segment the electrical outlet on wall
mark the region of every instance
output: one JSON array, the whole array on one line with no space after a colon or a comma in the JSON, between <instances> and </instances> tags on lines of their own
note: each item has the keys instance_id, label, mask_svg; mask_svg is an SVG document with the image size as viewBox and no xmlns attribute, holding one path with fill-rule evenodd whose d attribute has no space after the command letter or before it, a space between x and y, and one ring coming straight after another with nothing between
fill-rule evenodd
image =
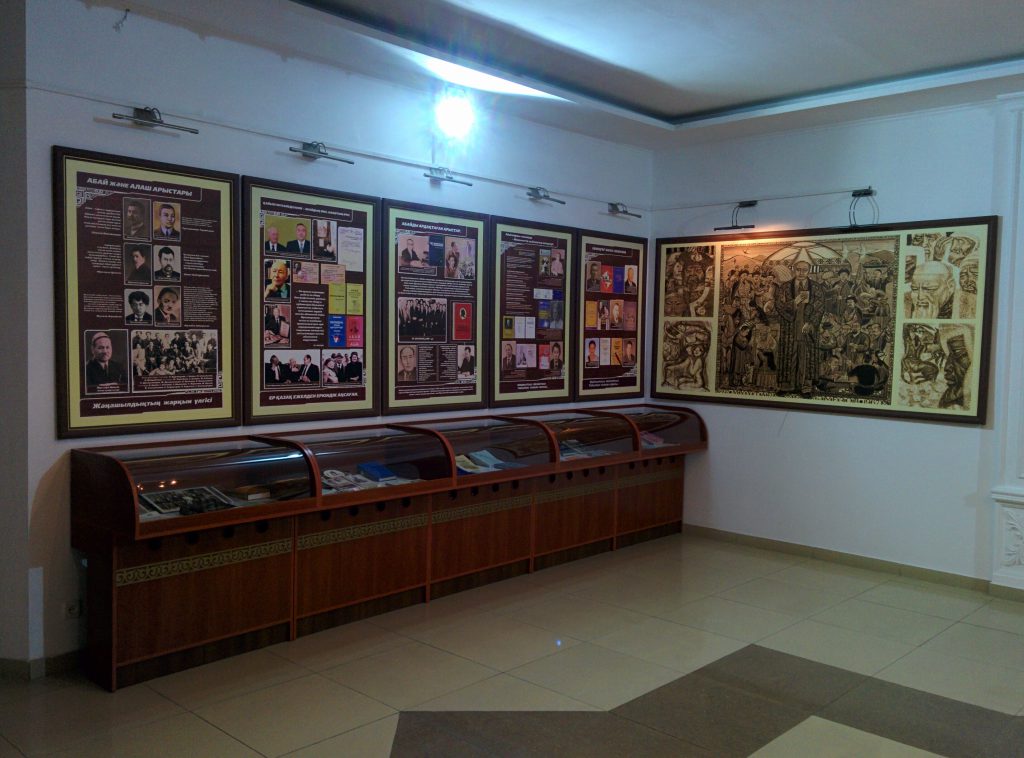
<instances>
[{"instance_id":1,"label":"electrical outlet on wall","mask_svg":"<svg viewBox=\"0 0 1024 758\"><path fill-rule=\"evenodd\" d=\"M66 619L75 619L80 618L83 614L83 603L81 599L77 599L66 602L64 608L64 614Z\"/></svg>"}]
</instances>

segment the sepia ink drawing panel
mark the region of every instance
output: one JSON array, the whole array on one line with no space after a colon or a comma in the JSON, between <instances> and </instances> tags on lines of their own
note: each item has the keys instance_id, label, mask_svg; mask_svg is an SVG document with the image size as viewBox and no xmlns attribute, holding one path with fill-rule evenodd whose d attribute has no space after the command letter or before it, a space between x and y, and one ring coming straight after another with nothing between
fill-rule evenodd
<instances>
[{"instance_id":1,"label":"sepia ink drawing panel","mask_svg":"<svg viewBox=\"0 0 1024 758\"><path fill-rule=\"evenodd\" d=\"M841 228L657 240L655 364L651 384L652 396L872 415L883 415L964 423L984 423L997 220L994 216Z\"/></svg>"}]
</instances>

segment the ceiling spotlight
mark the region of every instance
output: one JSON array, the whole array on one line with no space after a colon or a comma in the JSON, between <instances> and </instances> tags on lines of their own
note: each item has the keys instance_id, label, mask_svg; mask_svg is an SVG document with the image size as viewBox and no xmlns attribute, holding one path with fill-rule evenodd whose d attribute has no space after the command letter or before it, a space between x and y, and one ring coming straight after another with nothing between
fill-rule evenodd
<instances>
[{"instance_id":1,"label":"ceiling spotlight","mask_svg":"<svg viewBox=\"0 0 1024 758\"><path fill-rule=\"evenodd\" d=\"M446 91L440 98L435 107L435 120L438 127L444 136L453 139L463 139L468 135L474 124L475 116L473 105L468 95L463 92Z\"/></svg>"}]
</instances>

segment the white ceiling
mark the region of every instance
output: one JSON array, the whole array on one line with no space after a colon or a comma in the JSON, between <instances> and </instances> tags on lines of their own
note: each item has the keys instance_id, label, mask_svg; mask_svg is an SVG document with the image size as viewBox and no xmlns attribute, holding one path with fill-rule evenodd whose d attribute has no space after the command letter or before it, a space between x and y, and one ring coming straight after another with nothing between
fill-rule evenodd
<instances>
[{"instance_id":1,"label":"white ceiling","mask_svg":"<svg viewBox=\"0 0 1024 758\"><path fill-rule=\"evenodd\" d=\"M409 77L409 66L399 49L429 53L567 97L576 105L567 111L556 103L508 98L500 106L530 118L594 134L650 146L706 138L709 125L720 138L723 125L761 120L725 130L734 133L780 128L905 109L989 98L999 93L1024 90L1024 2L1017 0L295 0L341 18L348 28L387 44L394 62L381 68L390 77ZM597 112L580 122L580 107Z\"/></svg>"},{"instance_id":2,"label":"white ceiling","mask_svg":"<svg viewBox=\"0 0 1024 758\"><path fill-rule=\"evenodd\" d=\"M132 10L197 30L244 41L420 89L438 86L438 78L423 66L429 55L535 87L563 99L500 95L487 97L488 106L511 115L621 143L657 148L991 99L1003 93L1024 92L1024 0L510 0L174 0L133 0ZM280 29L302 30L300 48L281 40ZM90 3L123 9L125 0L86 0Z\"/></svg>"}]
</instances>

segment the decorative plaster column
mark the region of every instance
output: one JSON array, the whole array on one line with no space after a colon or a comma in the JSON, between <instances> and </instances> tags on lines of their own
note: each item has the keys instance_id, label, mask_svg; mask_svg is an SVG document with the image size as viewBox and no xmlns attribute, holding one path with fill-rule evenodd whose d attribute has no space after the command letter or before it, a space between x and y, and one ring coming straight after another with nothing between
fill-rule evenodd
<instances>
[{"instance_id":1,"label":"decorative plaster column","mask_svg":"<svg viewBox=\"0 0 1024 758\"><path fill-rule=\"evenodd\" d=\"M1024 264L1021 260L1024 245L1024 93L1001 97L997 128L996 173L994 206L1002 217L999 253L997 320L994 341L996 356L994 369L995 391L993 416L999 447L997 458L996 487L992 489L994 539L992 584L1024 590Z\"/></svg>"}]
</instances>

